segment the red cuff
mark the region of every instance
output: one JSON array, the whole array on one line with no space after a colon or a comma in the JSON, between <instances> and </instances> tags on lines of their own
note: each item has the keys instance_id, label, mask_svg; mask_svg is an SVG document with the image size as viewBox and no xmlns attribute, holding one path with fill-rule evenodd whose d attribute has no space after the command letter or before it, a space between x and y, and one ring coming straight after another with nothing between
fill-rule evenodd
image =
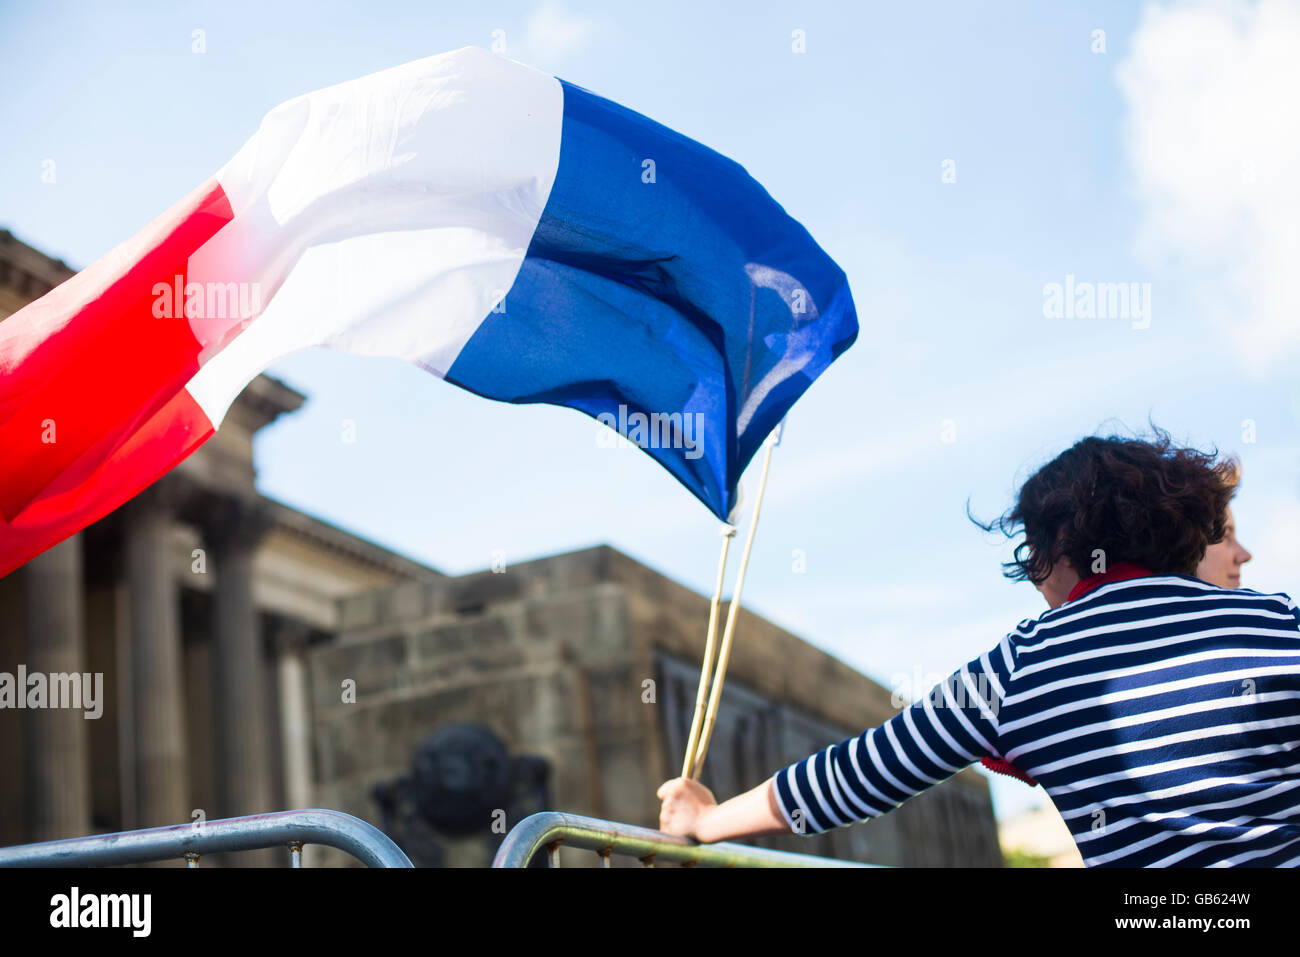
<instances>
[{"instance_id":1,"label":"red cuff","mask_svg":"<svg viewBox=\"0 0 1300 957\"><path fill-rule=\"evenodd\" d=\"M1007 760L988 757L981 757L981 763L989 770L1019 779L1031 786L1037 786L1038 782L1031 776Z\"/></svg>"}]
</instances>

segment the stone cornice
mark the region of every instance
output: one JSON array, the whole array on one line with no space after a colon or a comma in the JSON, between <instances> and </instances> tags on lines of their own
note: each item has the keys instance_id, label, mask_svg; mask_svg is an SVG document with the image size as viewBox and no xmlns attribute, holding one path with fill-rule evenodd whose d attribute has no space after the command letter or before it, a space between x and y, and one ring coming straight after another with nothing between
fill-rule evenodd
<instances>
[{"instance_id":1,"label":"stone cornice","mask_svg":"<svg viewBox=\"0 0 1300 957\"><path fill-rule=\"evenodd\" d=\"M264 498L264 502L275 523L275 530L327 548L356 560L412 580L428 582L442 580L446 577L434 569L407 558L376 544L272 499Z\"/></svg>"},{"instance_id":2,"label":"stone cornice","mask_svg":"<svg viewBox=\"0 0 1300 957\"><path fill-rule=\"evenodd\" d=\"M51 257L18 239L6 229L0 229L0 285L14 290L20 295L30 300L37 298L72 276L77 272L62 260Z\"/></svg>"}]
</instances>

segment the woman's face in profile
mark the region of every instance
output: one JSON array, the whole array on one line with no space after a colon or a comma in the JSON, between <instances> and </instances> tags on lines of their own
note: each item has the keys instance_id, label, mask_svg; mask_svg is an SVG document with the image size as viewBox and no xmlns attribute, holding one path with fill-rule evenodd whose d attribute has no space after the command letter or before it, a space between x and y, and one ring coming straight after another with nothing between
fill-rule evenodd
<instances>
[{"instance_id":1,"label":"woman's face in profile","mask_svg":"<svg viewBox=\"0 0 1300 957\"><path fill-rule=\"evenodd\" d=\"M1197 568L1196 577L1211 584L1225 588L1241 588L1240 574L1241 566L1253 557L1237 540L1235 534L1235 523L1230 507L1227 511L1227 522L1225 535L1222 541L1209 546L1204 557Z\"/></svg>"}]
</instances>

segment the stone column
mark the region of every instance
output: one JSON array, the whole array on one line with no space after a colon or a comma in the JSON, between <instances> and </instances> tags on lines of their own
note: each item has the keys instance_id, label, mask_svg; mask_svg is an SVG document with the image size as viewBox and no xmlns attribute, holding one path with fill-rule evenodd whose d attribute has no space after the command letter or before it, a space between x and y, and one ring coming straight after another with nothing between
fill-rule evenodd
<instances>
[{"instance_id":1,"label":"stone column","mask_svg":"<svg viewBox=\"0 0 1300 957\"><path fill-rule=\"evenodd\" d=\"M283 789L286 810L316 807L312 753L312 729L310 689L306 658L311 638L311 628L302 622L280 619L275 634L280 711L280 730ZM309 844L303 848L302 866L307 867L321 866L322 846Z\"/></svg>"},{"instance_id":2,"label":"stone column","mask_svg":"<svg viewBox=\"0 0 1300 957\"><path fill-rule=\"evenodd\" d=\"M148 827L190 822L188 770L185 746L179 594L171 563L172 501L165 487L155 486L130 501L124 511L131 672L130 691L133 712L136 827Z\"/></svg>"},{"instance_id":3,"label":"stone column","mask_svg":"<svg viewBox=\"0 0 1300 957\"><path fill-rule=\"evenodd\" d=\"M34 842L89 835L91 826L86 714L91 704L84 698L80 701L63 702L77 707L51 708L58 703L47 698L45 709L23 712L25 798L27 839ZM84 606L82 567L82 536L75 535L30 561L23 569L26 636L25 665L29 674L74 676L66 687L79 687L83 695L102 691L102 681L96 690L92 677L88 687L83 680L85 661ZM51 698L56 682L50 681L46 692Z\"/></svg>"},{"instance_id":4,"label":"stone column","mask_svg":"<svg viewBox=\"0 0 1300 957\"><path fill-rule=\"evenodd\" d=\"M207 532L214 570L212 670L218 813L222 817L261 813L273 810L268 739L268 671L257 609L253 593L253 559L258 543L273 524L266 509L256 503L230 499L215 508Z\"/></svg>"},{"instance_id":5,"label":"stone column","mask_svg":"<svg viewBox=\"0 0 1300 957\"><path fill-rule=\"evenodd\" d=\"M276 636L284 789L287 808L307 808L315 806L311 749L311 720L309 690L305 657L310 638L310 628L299 622L280 620Z\"/></svg>"}]
</instances>

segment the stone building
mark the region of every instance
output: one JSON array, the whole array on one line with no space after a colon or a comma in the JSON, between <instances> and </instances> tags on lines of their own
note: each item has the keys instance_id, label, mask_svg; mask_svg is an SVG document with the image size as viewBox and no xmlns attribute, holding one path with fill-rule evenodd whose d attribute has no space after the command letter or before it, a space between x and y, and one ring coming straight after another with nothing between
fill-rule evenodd
<instances>
[{"instance_id":1,"label":"stone building","mask_svg":"<svg viewBox=\"0 0 1300 957\"><path fill-rule=\"evenodd\" d=\"M654 794L660 782L679 774L696 693L709 600L611 548L599 547L479 573L378 589L341 600L339 638L314 647L310 660L318 796L325 805L370 814L375 784L402 776L427 729L455 722L477 722L490 728L513 753L543 756L549 766L548 804L569 812L654 827L659 810ZM742 609L718 722L701 779L722 799L751 788L782 766L894 715L889 691L788 632ZM967 770L878 820L823 835L757 839L754 844L892 865L999 864L1000 854L985 778ZM496 842L491 832L439 842L448 864L488 864ZM355 700L343 700L343 682L355 689ZM573 864L593 859L574 850Z\"/></svg>"},{"instance_id":2,"label":"stone building","mask_svg":"<svg viewBox=\"0 0 1300 957\"><path fill-rule=\"evenodd\" d=\"M649 826L657 820L656 786L677 774L695 693L708 600L607 546L457 577L440 573L258 494L251 442L256 431L304 403L303 395L262 375L236 401L218 434L166 477L108 517L0 580L0 672L103 674L102 715L92 720L73 710L0 710L0 845L296 807L324 806L347 811L386 828L420 864L486 865L505 827L543 807ZM722 797L752 786L783 764L890 716L890 692L755 614L742 613L724 698L703 778ZM997 865L1001 858L986 780L968 770L877 821L824 836L763 839L755 843L888 864ZM0 318L65 280L73 271L0 230ZM342 857L320 852L317 863L342 863Z\"/></svg>"}]
</instances>

